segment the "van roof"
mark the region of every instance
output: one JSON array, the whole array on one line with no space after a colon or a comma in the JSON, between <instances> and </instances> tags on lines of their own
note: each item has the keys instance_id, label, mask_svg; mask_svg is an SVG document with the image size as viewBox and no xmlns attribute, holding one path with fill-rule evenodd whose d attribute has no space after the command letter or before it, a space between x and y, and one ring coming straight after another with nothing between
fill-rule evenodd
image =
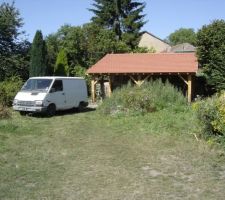
<instances>
[{"instance_id":1,"label":"van roof","mask_svg":"<svg viewBox=\"0 0 225 200\"><path fill-rule=\"evenodd\" d=\"M70 77L56 76L41 76L43 77L39 76L41 77L30 77L30 79L77 79L82 80L85 78L81 77Z\"/></svg>"}]
</instances>

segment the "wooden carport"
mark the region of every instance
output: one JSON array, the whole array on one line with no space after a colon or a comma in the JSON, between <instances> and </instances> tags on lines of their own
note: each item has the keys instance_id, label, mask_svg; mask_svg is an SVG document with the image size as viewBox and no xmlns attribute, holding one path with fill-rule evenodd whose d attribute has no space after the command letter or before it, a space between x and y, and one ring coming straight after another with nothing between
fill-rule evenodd
<instances>
[{"instance_id":1,"label":"wooden carport","mask_svg":"<svg viewBox=\"0 0 225 200\"><path fill-rule=\"evenodd\" d=\"M113 81L116 76L122 75L130 78L133 82L139 86L141 86L146 80L155 75L160 76L166 75L168 76L175 75L179 77L187 86L187 92L188 102L191 102L193 94L192 92L193 88L193 78L196 74L198 69L198 64L197 59L194 53L148 53L144 54L108 54L100 60L94 65L89 69L87 73L91 75L92 78L91 83L91 87L92 101L95 102L96 84L102 80L103 80L103 77L107 77L109 84L109 88L108 95L110 96L112 92L112 87Z\"/></svg>"}]
</instances>

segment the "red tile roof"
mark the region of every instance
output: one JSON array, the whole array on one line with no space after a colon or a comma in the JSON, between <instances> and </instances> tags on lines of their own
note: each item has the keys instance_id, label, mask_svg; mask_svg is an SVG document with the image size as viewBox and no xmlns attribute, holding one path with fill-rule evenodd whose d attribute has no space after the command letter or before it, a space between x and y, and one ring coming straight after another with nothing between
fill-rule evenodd
<instances>
[{"instance_id":1,"label":"red tile roof","mask_svg":"<svg viewBox=\"0 0 225 200\"><path fill-rule=\"evenodd\" d=\"M197 59L194 53L138 53L136 54L108 54L100 60L94 65L87 70L88 74L104 74L137 73L196 73L198 69L198 64Z\"/></svg>"}]
</instances>

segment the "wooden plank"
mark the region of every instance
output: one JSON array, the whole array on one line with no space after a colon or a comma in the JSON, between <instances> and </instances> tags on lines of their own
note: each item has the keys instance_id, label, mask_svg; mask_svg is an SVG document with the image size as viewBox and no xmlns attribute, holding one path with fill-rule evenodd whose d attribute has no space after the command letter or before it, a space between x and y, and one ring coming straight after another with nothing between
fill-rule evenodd
<instances>
[{"instance_id":1,"label":"wooden plank","mask_svg":"<svg viewBox=\"0 0 225 200\"><path fill-rule=\"evenodd\" d=\"M184 81L186 85L188 85L188 81L187 81L179 74L177 75Z\"/></svg>"},{"instance_id":2,"label":"wooden plank","mask_svg":"<svg viewBox=\"0 0 225 200\"><path fill-rule=\"evenodd\" d=\"M188 102L191 103L192 99L192 75L189 74L188 77Z\"/></svg>"},{"instance_id":3,"label":"wooden plank","mask_svg":"<svg viewBox=\"0 0 225 200\"><path fill-rule=\"evenodd\" d=\"M109 76L109 86L108 91L109 89L108 94L110 98L112 94L112 78L113 77Z\"/></svg>"},{"instance_id":4,"label":"wooden plank","mask_svg":"<svg viewBox=\"0 0 225 200\"><path fill-rule=\"evenodd\" d=\"M134 77L130 76L130 77L134 82L134 83L140 87L150 76L150 75L147 76L143 79L142 80L140 74L138 77L138 80L135 80Z\"/></svg>"}]
</instances>

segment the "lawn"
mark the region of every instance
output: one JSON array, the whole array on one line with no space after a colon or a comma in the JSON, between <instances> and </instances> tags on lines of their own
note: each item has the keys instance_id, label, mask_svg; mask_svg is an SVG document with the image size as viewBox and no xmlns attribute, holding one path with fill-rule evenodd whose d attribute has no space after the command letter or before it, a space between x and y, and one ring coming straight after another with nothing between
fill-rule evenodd
<instances>
[{"instance_id":1,"label":"lawn","mask_svg":"<svg viewBox=\"0 0 225 200\"><path fill-rule=\"evenodd\" d=\"M179 113L171 111L160 111L143 116L115 117L100 117L96 111L80 113L61 113L52 118L34 117L27 116L22 117L17 113L13 113L12 120L0 120L0 199L73 199L81 200L86 199L106 200L119 199L123 200L142 199L225 199L225 166L224 151L201 140L197 141L194 135L198 128L195 118L190 111Z\"/></svg>"}]
</instances>

